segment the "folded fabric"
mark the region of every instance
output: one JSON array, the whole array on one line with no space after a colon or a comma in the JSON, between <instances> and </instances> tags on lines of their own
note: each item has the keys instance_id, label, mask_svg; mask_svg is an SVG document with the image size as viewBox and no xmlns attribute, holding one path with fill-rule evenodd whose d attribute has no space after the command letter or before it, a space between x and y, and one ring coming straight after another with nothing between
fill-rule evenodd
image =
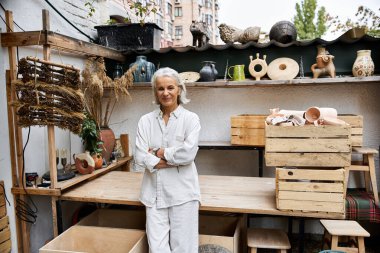
<instances>
[{"instance_id":1,"label":"folded fabric","mask_svg":"<svg viewBox=\"0 0 380 253\"><path fill-rule=\"evenodd\" d=\"M346 219L353 220L358 220L374 222L379 223L380 221L380 209L375 203L374 198L372 194L365 191L365 189L347 189L346 202Z\"/></svg>"}]
</instances>

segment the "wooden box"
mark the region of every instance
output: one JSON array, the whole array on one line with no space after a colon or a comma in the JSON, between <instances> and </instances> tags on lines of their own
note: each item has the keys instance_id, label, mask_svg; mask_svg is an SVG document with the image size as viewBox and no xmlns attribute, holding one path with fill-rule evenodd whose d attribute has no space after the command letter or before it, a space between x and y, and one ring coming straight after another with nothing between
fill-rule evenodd
<instances>
[{"instance_id":1,"label":"wooden box","mask_svg":"<svg viewBox=\"0 0 380 253\"><path fill-rule=\"evenodd\" d=\"M41 253L65 253L69 252L94 253L110 253L108 252L117 253L149 253L147 239L145 232L141 230L123 229L75 225L70 228L47 244L38 250Z\"/></svg>"},{"instance_id":2,"label":"wooden box","mask_svg":"<svg viewBox=\"0 0 380 253\"><path fill-rule=\"evenodd\" d=\"M349 124L350 124L351 128L351 142L352 147L362 147L363 145L363 116L361 115L347 114L342 114L338 115L338 118L344 121Z\"/></svg>"},{"instance_id":3,"label":"wooden box","mask_svg":"<svg viewBox=\"0 0 380 253\"><path fill-rule=\"evenodd\" d=\"M236 145L261 146L265 146L265 120L268 115L258 115L242 114L244 115L232 116L231 119L231 144Z\"/></svg>"},{"instance_id":4,"label":"wooden box","mask_svg":"<svg viewBox=\"0 0 380 253\"><path fill-rule=\"evenodd\" d=\"M6 210L6 206L4 190L4 182L2 181L0 181L0 218L1 218L5 217L7 213Z\"/></svg>"},{"instance_id":5,"label":"wooden box","mask_svg":"<svg viewBox=\"0 0 380 253\"><path fill-rule=\"evenodd\" d=\"M276 199L277 209L283 210L313 212L321 212L336 213L345 215L345 170L343 169L322 170L306 169L294 169L276 168Z\"/></svg>"},{"instance_id":6,"label":"wooden box","mask_svg":"<svg viewBox=\"0 0 380 253\"><path fill-rule=\"evenodd\" d=\"M206 215L199 215L199 245L212 244L216 245L221 246L227 249L232 253L242 252L242 230L244 223L242 216L228 216Z\"/></svg>"},{"instance_id":7,"label":"wooden box","mask_svg":"<svg viewBox=\"0 0 380 253\"><path fill-rule=\"evenodd\" d=\"M78 222L77 225L86 226L91 226L106 227L117 228L136 229L145 230L145 225L146 221L145 212L144 210L136 210L114 209L98 209Z\"/></svg>"},{"instance_id":8,"label":"wooden box","mask_svg":"<svg viewBox=\"0 0 380 253\"><path fill-rule=\"evenodd\" d=\"M10 252L11 250L11 235L9 225L9 220L8 216L6 216L1 218L0 219L0 252Z\"/></svg>"},{"instance_id":9,"label":"wooden box","mask_svg":"<svg viewBox=\"0 0 380 253\"><path fill-rule=\"evenodd\" d=\"M266 165L279 167L286 166L315 167L346 167L351 165L351 126L334 126L330 125L316 126L312 125L298 126L280 126L266 125L265 134L266 132L265 155Z\"/></svg>"}]
</instances>

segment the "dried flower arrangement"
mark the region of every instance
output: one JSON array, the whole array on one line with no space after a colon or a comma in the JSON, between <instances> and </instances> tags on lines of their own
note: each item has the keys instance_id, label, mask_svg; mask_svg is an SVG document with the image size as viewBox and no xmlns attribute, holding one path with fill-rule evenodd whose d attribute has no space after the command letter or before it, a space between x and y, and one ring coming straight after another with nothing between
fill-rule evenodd
<instances>
[{"instance_id":1,"label":"dried flower arrangement","mask_svg":"<svg viewBox=\"0 0 380 253\"><path fill-rule=\"evenodd\" d=\"M96 123L98 127L108 127L110 118L117 102L123 97L131 97L127 89L133 85L133 73L137 66L132 67L125 72L123 76L117 79L113 80L106 75L106 70L103 58L91 57L86 61L85 68L82 72L82 89L84 93L85 107L89 115ZM110 87L111 93L106 98L104 95L104 88Z\"/></svg>"}]
</instances>

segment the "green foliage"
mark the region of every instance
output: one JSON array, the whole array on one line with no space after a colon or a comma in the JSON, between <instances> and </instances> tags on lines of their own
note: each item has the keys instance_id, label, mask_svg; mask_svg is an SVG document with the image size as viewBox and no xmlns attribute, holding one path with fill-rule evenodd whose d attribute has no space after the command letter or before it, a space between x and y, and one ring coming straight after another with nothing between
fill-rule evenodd
<instances>
[{"instance_id":1,"label":"green foliage","mask_svg":"<svg viewBox=\"0 0 380 253\"><path fill-rule=\"evenodd\" d=\"M92 17L95 12L94 1L96 0L91 0L93 1L89 1L85 2L85 7L87 7L89 9L87 17Z\"/></svg>"},{"instance_id":2,"label":"green foliage","mask_svg":"<svg viewBox=\"0 0 380 253\"><path fill-rule=\"evenodd\" d=\"M158 9L154 2L148 2L144 3L144 4L136 0L123 0L123 5L125 12L126 16L124 20L125 23L130 23L132 20L130 14L133 13L137 19L140 24L142 25L144 24L147 17L149 17L150 13L157 13ZM88 17L92 17L96 10L95 6L94 5L95 0L91 0L93 1L86 1L85 3L85 7L88 8ZM117 22L116 21L112 19L108 19L110 20L107 20L107 24L114 24Z\"/></svg>"},{"instance_id":3,"label":"green foliage","mask_svg":"<svg viewBox=\"0 0 380 253\"><path fill-rule=\"evenodd\" d=\"M327 19L326 10L323 6L317 10L317 0L305 0L300 2L302 4L296 3L296 14L293 19L294 24L297 30L298 38L301 40L318 38L325 34L328 28L326 24Z\"/></svg>"},{"instance_id":4,"label":"green foliage","mask_svg":"<svg viewBox=\"0 0 380 253\"><path fill-rule=\"evenodd\" d=\"M82 125L82 130L79 136L81 137L85 148L85 150L90 152L90 154L101 153L103 148L99 148L103 143L104 142L100 141L99 134L99 129L96 124L95 120L93 120L86 112L86 117L83 122Z\"/></svg>"},{"instance_id":5,"label":"green foliage","mask_svg":"<svg viewBox=\"0 0 380 253\"><path fill-rule=\"evenodd\" d=\"M375 37L380 37L380 14L374 11L367 7L363 6L359 6L355 15L356 17L356 21L349 19L345 21L341 21L338 16L334 17L328 17L333 28L332 32L344 32L350 29L355 28L363 28L368 35ZM377 10L380 11L380 9Z\"/></svg>"}]
</instances>

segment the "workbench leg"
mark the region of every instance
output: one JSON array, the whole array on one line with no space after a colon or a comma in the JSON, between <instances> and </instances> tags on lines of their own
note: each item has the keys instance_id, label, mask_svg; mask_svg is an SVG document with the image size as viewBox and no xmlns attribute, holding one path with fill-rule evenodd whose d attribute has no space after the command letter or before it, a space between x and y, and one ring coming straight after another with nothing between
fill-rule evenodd
<instances>
[{"instance_id":1,"label":"workbench leg","mask_svg":"<svg viewBox=\"0 0 380 253\"><path fill-rule=\"evenodd\" d=\"M58 235L62 233L63 231L62 213L62 204L60 199L59 198L56 202L57 218L56 216L57 220Z\"/></svg>"},{"instance_id":2,"label":"workbench leg","mask_svg":"<svg viewBox=\"0 0 380 253\"><path fill-rule=\"evenodd\" d=\"M292 232L293 230L293 217L288 217L288 237L290 242L292 242L293 238ZM293 251L291 247L290 252L292 252Z\"/></svg>"},{"instance_id":3,"label":"workbench leg","mask_svg":"<svg viewBox=\"0 0 380 253\"><path fill-rule=\"evenodd\" d=\"M263 173L264 161L264 152L262 148L260 148L258 149L259 155L258 159L259 163L259 177L263 177Z\"/></svg>"},{"instance_id":4,"label":"workbench leg","mask_svg":"<svg viewBox=\"0 0 380 253\"><path fill-rule=\"evenodd\" d=\"M304 232L305 228L305 220L304 218L300 218L299 227L299 253L303 253L304 251L304 236L305 230Z\"/></svg>"}]
</instances>

